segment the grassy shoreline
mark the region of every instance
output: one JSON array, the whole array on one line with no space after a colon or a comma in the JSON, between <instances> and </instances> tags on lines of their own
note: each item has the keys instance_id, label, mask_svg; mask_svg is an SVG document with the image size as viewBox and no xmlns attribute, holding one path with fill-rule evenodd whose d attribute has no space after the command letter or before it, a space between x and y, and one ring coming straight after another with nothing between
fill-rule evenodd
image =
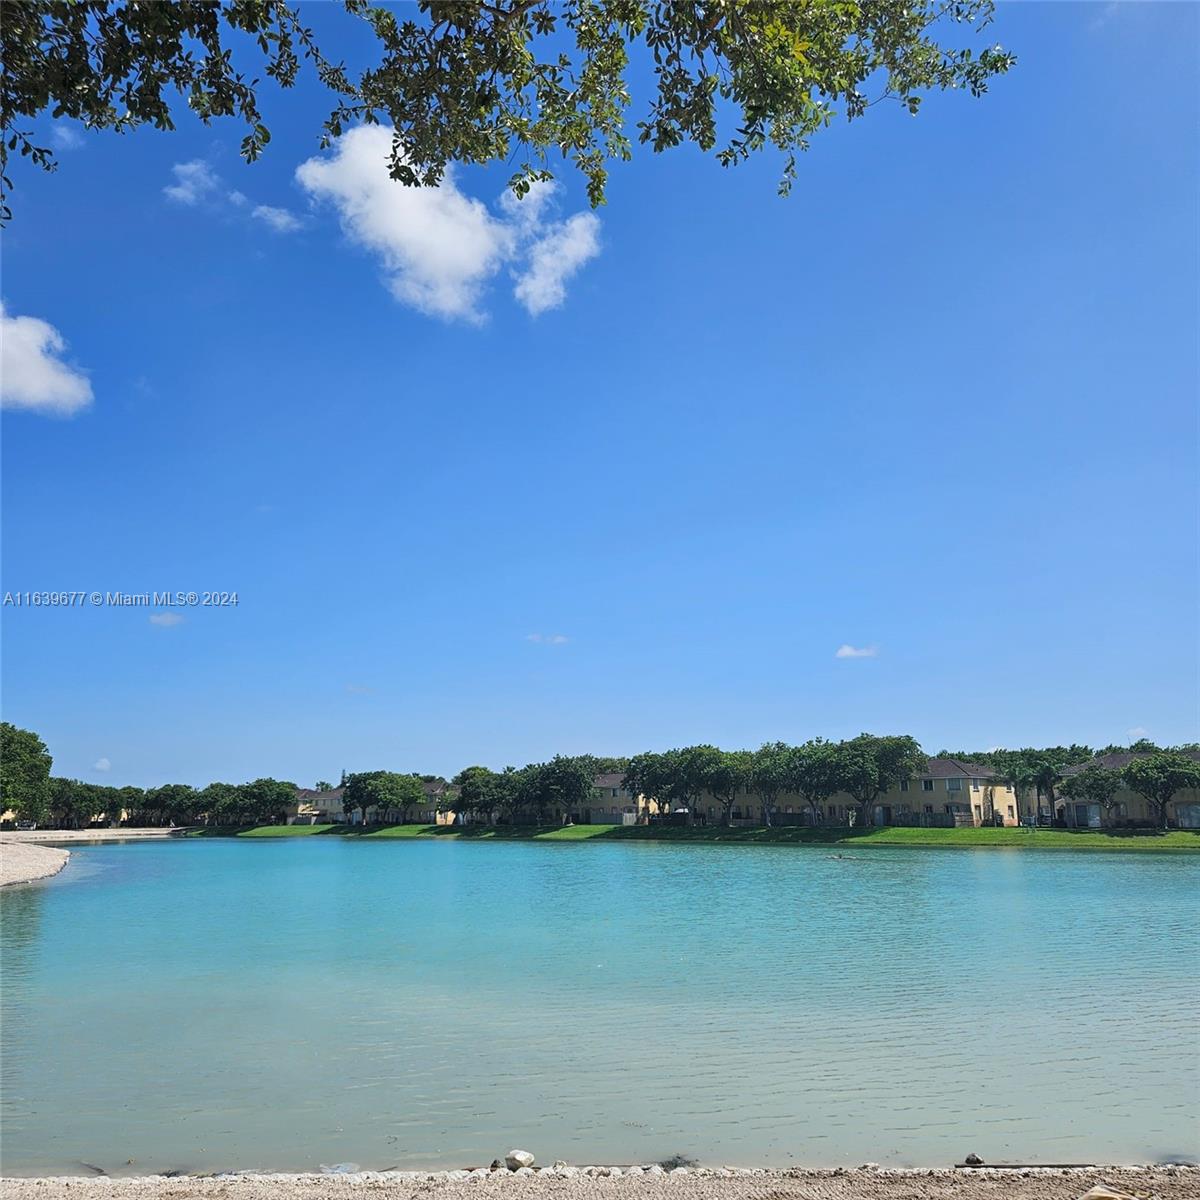
<instances>
[{"instance_id":1,"label":"grassy shoreline","mask_svg":"<svg viewBox=\"0 0 1200 1200\"><path fill-rule=\"evenodd\" d=\"M388 839L590 842L651 842L736 845L786 845L798 847L879 848L902 847L970 849L1075 850L1146 853L1200 853L1200 832L1180 831L1115 832L1006 828L920 828L894 827L859 829L836 827L804 827L760 828L618 826L602 825L476 827L421 825L350 827L343 825L279 825L236 829L207 829L195 831L188 836L259 838L326 836L345 838Z\"/></svg>"}]
</instances>

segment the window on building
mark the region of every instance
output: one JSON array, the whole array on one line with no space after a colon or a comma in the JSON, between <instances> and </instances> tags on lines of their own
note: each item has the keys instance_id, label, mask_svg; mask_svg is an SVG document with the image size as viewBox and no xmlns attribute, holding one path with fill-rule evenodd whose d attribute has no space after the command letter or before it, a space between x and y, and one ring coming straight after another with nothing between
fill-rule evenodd
<instances>
[{"instance_id":1,"label":"window on building","mask_svg":"<svg viewBox=\"0 0 1200 1200\"><path fill-rule=\"evenodd\" d=\"M973 777L971 779L971 791L979 791L981 786L981 779Z\"/></svg>"},{"instance_id":2,"label":"window on building","mask_svg":"<svg viewBox=\"0 0 1200 1200\"><path fill-rule=\"evenodd\" d=\"M934 806L930 804L926 804L924 807L924 813L927 815L932 815L934 811Z\"/></svg>"},{"instance_id":3,"label":"window on building","mask_svg":"<svg viewBox=\"0 0 1200 1200\"><path fill-rule=\"evenodd\" d=\"M902 780L900 784L900 792L907 792L909 789L909 780Z\"/></svg>"},{"instance_id":4,"label":"window on building","mask_svg":"<svg viewBox=\"0 0 1200 1200\"><path fill-rule=\"evenodd\" d=\"M1007 815L1009 819L1015 819L1014 806L1010 805L1007 808Z\"/></svg>"},{"instance_id":5,"label":"window on building","mask_svg":"<svg viewBox=\"0 0 1200 1200\"><path fill-rule=\"evenodd\" d=\"M962 790L963 779L956 777L946 779L946 790L949 792L956 792Z\"/></svg>"},{"instance_id":6,"label":"window on building","mask_svg":"<svg viewBox=\"0 0 1200 1200\"><path fill-rule=\"evenodd\" d=\"M930 792L934 791L934 781L931 779L924 779L922 782L923 791Z\"/></svg>"}]
</instances>

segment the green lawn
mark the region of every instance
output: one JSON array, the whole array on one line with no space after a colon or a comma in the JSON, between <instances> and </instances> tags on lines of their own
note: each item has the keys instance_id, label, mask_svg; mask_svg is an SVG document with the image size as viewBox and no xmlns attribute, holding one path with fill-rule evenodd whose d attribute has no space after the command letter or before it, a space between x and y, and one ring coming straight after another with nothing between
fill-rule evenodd
<instances>
[{"instance_id":1,"label":"green lawn","mask_svg":"<svg viewBox=\"0 0 1200 1200\"><path fill-rule=\"evenodd\" d=\"M192 836L289 837L320 835L375 839L537 840L542 841L644 841L811 846L982 848L1014 848L1040 850L1094 850L1148 852L1200 852L1200 832L1178 831L1099 832L1054 829L976 828L874 828L862 830L840 827L731 828L705 827L700 828L602 825L483 827L408 825L361 828L342 825L286 825L237 830L201 830Z\"/></svg>"}]
</instances>

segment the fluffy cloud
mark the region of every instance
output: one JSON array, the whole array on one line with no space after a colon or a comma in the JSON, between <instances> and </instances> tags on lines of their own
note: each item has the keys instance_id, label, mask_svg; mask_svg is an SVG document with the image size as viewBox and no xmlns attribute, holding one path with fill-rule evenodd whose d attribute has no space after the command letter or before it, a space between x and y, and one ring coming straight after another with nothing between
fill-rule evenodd
<instances>
[{"instance_id":1,"label":"fluffy cloud","mask_svg":"<svg viewBox=\"0 0 1200 1200\"><path fill-rule=\"evenodd\" d=\"M843 644L836 650L835 657L841 659L873 658L878 656L878 646L856 647L849 644Z\"/></svg>"},{"instance_id":2,"label":"fluffy cloud","mask_svg":"<svg viewBox=\"0 0 1200 1200\"><path fill-rule=\"evenodd\" d=\"M312 198L334 204L347 237L380 257L387 285L395 299L432 316L481 323L486 317L481 301L487 285L505 263L513 267L517 282L514 294L533 316L563 302L566 281L599 250L598 221L589 214L579 214L562 223L547 223L545 217L555 185L536 184L522 201L507 193L501 201L499 215L458 189L451 170L438 188L408 188L390 179L387 166L392 144L391 130L377 126L361 126L340 137L331 155L309 159L298 167L295 177Z\"/></svg>"},{"instance_id":3,"label":"fluffy cloud","mask_svg":"<svg viewBox=\"0 0 1200 1200\"><path fill-rule=\"evenodd\" d=\"M188 205L195 205L213 196L220 186L220 180L205 160L194 160L171 167L176 182L163 188L164 195L177 202Z\"/></svg>"},{"instance_id":4,"label":"fluffy cloud","mask_svg":"<svg viewBox=\"0 0 1200 1200\"><path fill-rule=\"evenodd\" d=\"M293 232L301 228L302 222L286 209L267 205L258 205L252 211L251 216L263 222L276 232L281 233L288 233Z\"/></svg>"},{"instance_id":5,"label":"fluffy cloud","mask_svg":"<svg viewBox=\"0 0 1200 1200\"><path fill-rule=\"evenodd\" d=\"M93 764L93 770L100 772L107 772L111 770L111 761L106 757L102 757Z\"/></svg>"},{"instance_id":6,"label":"fluffy cloud","mask_svg":"<svg viewBox=\"0 0 1200 1200\"><path fill-rule=\"evenodd\" d=\"M570 640L566 635L558 634L529 633L524 639L535 644L554 645L561 645L565 644Z\"/></svg>"},{"instance_id":7,"label":"fluffy cloud","mask_svg":"<svg viewBox=\"0 0 1200 1200\"><path fill-rule=\"evenodd\" d=\"M177 626L183 623L185 619L183 615L171 612L157 612L150 615L149 622L153 625L158 627L169 628Z\"/></svg>"},{"instance_id":8,"label":"fluffy cloud","mask_svg":"<svg viewBox=\"0 0 1200 1200\"><path fill-rule=\"evenodd\" d=\"M529 250L528 269L519 275L513 296L534 316L562 304L566 296L565 283L585 264L599 253L599 220L591 213L578 213L534 242Z\"/></svg>"},{"instance_id":9,"label":"fluffy cloud","mask_svg":"<svg viewBox=\"0 0 1200 1200\"><path fill-rule=\"evenodd\" d=\"M0 302L0 404L7 408L22 409L53 415L67 416L89 406L93 398L91 384L83 373L61 359L67 344L55 327L40 319L23 316L10 316Z\"/></svg>"},{"instance_id":10,"label":"fluffy cloud","mask_svg":"<svg viewBox=\"0 0 1200 1200\"><path fill-rule=\"evenodd\" d=\"M1137 741L1149 737L1149 731L1145 728L1140 726L1136 726L1127 730L1127 736L1133 741Z\"/></svg>"}]
</instances>

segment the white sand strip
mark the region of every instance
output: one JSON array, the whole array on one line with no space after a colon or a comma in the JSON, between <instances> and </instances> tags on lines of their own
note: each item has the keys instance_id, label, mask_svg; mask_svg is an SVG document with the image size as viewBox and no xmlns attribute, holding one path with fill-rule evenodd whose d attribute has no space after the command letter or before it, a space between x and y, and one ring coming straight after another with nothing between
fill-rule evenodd
<instances>
[{"instance_id":1,"label":"white sand strip","mask_svg":"<svg viewBox=\"0 0 1200 1200\"><path fill-rule=\"evenodd\" d=\"M182 828L145 827L130 828L97 828L78 830L41 829L32 831L20 830L4 831L0 836L0 840L6 841L39 843L43 842L110 841L173 837L182 835Z\"/></svg>"},{"instance_id":2,"label":"white sand strip","mask_svg":"<svg viewBox=\"0 0 1200 1200\"><path fill-rule=\"evenodd\" d=\"M6 836L0 839L0 886L26 883L53 876L63 869L69 859L69 850L11 841Z\"/></svg>"}]
</instances>

